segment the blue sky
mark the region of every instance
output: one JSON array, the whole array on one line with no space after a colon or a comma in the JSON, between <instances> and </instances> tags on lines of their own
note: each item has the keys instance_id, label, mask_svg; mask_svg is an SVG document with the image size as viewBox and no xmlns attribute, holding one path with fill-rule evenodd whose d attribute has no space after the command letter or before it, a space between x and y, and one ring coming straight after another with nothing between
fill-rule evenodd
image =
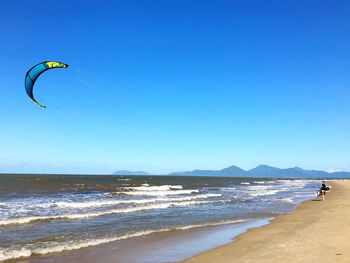
<instances>
[{"instance_id":1,"label":"blue sky","mask_svg":"<svg viewBox=\"0 0 350 263\"><path fill-rule=\"evenodd\" d=\"M1 77L0 172L110 173L118 169L145 170L156 173L200 168L205 169L220 169L233 164L248 169L262 163L280 167L300 166L306 168L329 170L350 170L350 59L350 3L346 1L175 1L8 1L0 6L0 67ZM71 65L68 69L56 69L42 75L36 84L35 93L37 100L48 107L45 111L33 104L25 94L23 82L25 73L32 65L45 60L59 60Z\"/></svg>"}]
</instances>

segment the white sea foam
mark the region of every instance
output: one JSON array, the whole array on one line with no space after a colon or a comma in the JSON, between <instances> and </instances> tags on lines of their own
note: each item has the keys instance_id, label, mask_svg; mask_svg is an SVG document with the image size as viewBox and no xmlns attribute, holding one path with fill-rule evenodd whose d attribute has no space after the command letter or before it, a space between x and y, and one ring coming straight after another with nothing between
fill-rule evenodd
<instances>
[{"instance_id":1,"label":"white sea foam","mask_svg":"<svg viewBox=\"0 0 350 263\"><path fill-rule=\"evenodd\" d=\"M244 185L250 185L250 183L248 182L242 182L239 184Z\"/></svg>"},{"instance_id":2,"label":"white sea foam","mask_svg":"<svg viewBox=\"0 0 350 263\"><path fill-rule=\"evenodd\" d=\"M123 204L133 204L131 203L139 204L143 204L159 202L166 202L170 201L174 202L183 201L187 201L197 199L205 199L213 197L218 197L223 196L220 194L201 194L197 195L189 196L185 197L163 198L140 199L136 200L102 200L83 202L68 202L60 201L62 202L57 202L54 204L60 207L77 208L84 208L97 207L114 205Z\"/></svg>"},{"instance_id":3,"label":"white sea foam","mask_svg":"<svg viewBox=\"0 0 350 263\"><path fill-rule=\"evenodd\" d=\"M28 257L32 255L32 251L29 249L23 247L19 249L12 249L8 248L4 249L0 248L0 261L3 261L12 259L16 259L26 257Z\"/></svg>"},{"instance_id":4,"label":"white sea foam","mask_svg":"<svg viewBox=\"0 0 350 263\"><path fill-rule=\"evenodd\" d=\"M293 203L293 197L284 197L286 198L277 199L280 201L291 203Z\"/></svg>"},{"instance_id":5,"label":"white sea foam","mask_svg":"<svg viewBox=\"0 0 350 263\"><path fill-rule=\"evenodd\" d=\"M228 220L204 224L200 224L186 225L172 228L156 229L136 232L119 236L115 236L102 238L74 241L68 241L60 243L55 242L51 242L46 243L41 247L36 247L33 245L27 245L23 247L19 248L0 248L0 261L29 257L32 255L43 255L53 253L57 253L65 251L75 250L88 247L99 245L130 238L143 236L148 235L153 233L157 233L166 232L174 230L185 230L209 226L213 226L229 224L234 224L246 222L252 219L246 219L244 220Z\"/></svg>"},{"instance_id":6,"label":"white sea foam","mask_svg":"<svg viewBox=\"0 0 350 263\"><path fill-rule=\"evenodd\" d=\"M220 201L195 201L173 202L169 202L157 204L153 204L145 206L125 208L116 209L112 209L104 211L93 212L89 213L71 214L52 215L44 216L32 216L28 217L12 218L0 220L0 226L5 225L24 224L29 223L34 221L45 220L53 220L57 219L70 220L83 219L97 217L112 214L137 212L141 211L159 209L165 209L171 207L181 207L199 205L205 204L225 202L224 200Z\"/></svg>"},{"instance_id":7,"label":"white sea foam","mask_svg":"<svg viewBox=\"0 0 350 263\"><path fill-rule=\"evenodd\" d=\"M221 194L211 194L213 193L202 194L196 193L198 194L186 195L175 195L155 196L148 198L136 198L126 199L114 196L112 197L104 195L80 196L69 195L57 198L51 198L47 197L43 198L26 200L22 198L0 203L0 226L5 220L9 220L12 218L25 218L19 220L20 225L29 221L33 221L32 217L41 217L36 220L42 220L41 216L43 215L47 216L47 210L52 215L68 214L71 210L75 215L76 211L70 209L84 209L85 211L80 210L80 212L84 213L88 212L85 210L95 209L101 207L106 207L110 206L114 208L118 208L118 206L133 205L143 205L155 203L174 202L209 199L222 196Z\"/></svg>"},{"instance_id":8,"label":"white sea foam","mask_svg":"<svg viewBox=\"0 0 350 263\"><path fill-rule=\"evenodd\" d=\"M281 191L279 190L258 190L253 192L247 193L251 196L259 196L272 195L277 193Z\"/></svg>"},{"instance_id":9,"label":"white sea foam","mask_svg":"<svg viewBox=\"0 0 350 263\"><path fill-rule=\"evenodd\" d=\"M309 180L280 180L276 181L278 182L284 186L284 187L293 188L304 188L307 183L311 183L310 182Z\"/></svg>"},{"instance_id":10,"label":"white sea foam","mask_svg":"<svg viewBox=\"0 0 350 263\"><path fill-rule=\"evenodd\" d=\"M256 196L273 195L280 192L293 191L295 192L299 189L304 189L307 184L310 183L310 180L278 180L274 181L268 181L258 182L260 181L253 182L260 185L250 185L245 188L247 190L248 195L252 196Z\"/></svg>"},{"instance_id":11,"label":"white sea foam","mask_svg":"<svg viewBox=\"0 0 350 263\"><path fill-rule=\"evenodd\" d=\"M143 184L142 186L132 187L125 187L123 188L128 190L145 191L164 191L177 190L182 189L184 188L180 185L166 185L154 186L150 186L147 184Z\"/></svg>"},{"instance_id":12,"label":"white sea foam","mask_svg":"<svg viewBox=\"0 0 350 263\"><path fill-rule=\"evenodd\" d=\"M250 185L246 187L247 193L248 195L253 196L272 195L282 191L280 187L273 185Z\"/></svg>"},{"instance_id":13,"label":"white sea foam","mask_svg":"<svg viewBox=\"0 0 350 263\"><path fill-rule=\"evenodd\" d=\"M220 191L227 192L237 192L238 188L236 187L222 187L221 186Z\"/></svg>"},{"instance_id":14,"label":"white sea foam","mask_svg":"<svg viewBox=\"0 0 350 263\"><path fill-rule=\"evenodd\" d=\"M166 190L160 191L162 190L152 191L138 191L122 192L122 193L127 195L142 196L158 196L177 195L181 195L188 194L197 193L200 191L196 189L190 189L188 190Z\"/></svg>"}]
</instances>

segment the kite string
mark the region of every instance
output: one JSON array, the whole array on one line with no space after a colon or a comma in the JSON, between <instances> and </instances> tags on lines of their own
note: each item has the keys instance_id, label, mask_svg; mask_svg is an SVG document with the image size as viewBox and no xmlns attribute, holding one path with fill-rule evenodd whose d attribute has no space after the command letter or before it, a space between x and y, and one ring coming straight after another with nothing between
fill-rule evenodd
<instances>
[{"instance_id":1,"label":"kite string","mask_svg":"<svg viewBox=\"0 0 350 263\"><path fill-rule=\"evenodd\" d=\"M124 95L124 96L119 94L118 96L103 88L99 87L79 78L78 77L78 81L96 90L98 90L107 95L110 96L119 101L122 101L130 105L143 110L157 117L163 118L162 117L162 116L142 105L134 103L128 98ZM87 72L80 69L76 69L76 71L80 72L92 78L96 81L100 82L105 86L107 86L122 93L120 88L119 88L115 85L107 82L90 73Z\"/></svg>"},{"instance_id":2,"label":"kite string","mask_svg":"<svg viewBox=\"0 0 350 263\"><path fill-rule=\"evenodd\" d=\"M72 115L76 116L82 119L82 118L89 121L89 122L94 124L97 122L95 121L100 121L100 118L94 117L91 116L77 111L64 108L57 106L53 107L51 107L48 109L53 110L54 110L65 113L65 114ZM101 121L102 125L108 126L110 128L116 129L120 130L121 128L125 128L125 126L118 125L114 125L113 123L106 122L102 122Z\"/></svg>"},{"instance_id":3,"label":"kite string","mask_svg":"<svg viewBox=\"0 0 350 263\"><path fill-rule=\"evenodd\" d=\"M125 90L123 90L118 87L114 84L109 83L106 81L102 79L91 73L85 71L81 69L77 68L75 71L86 75L87 76L95 80L95 82L100 82L106 86L108 86L114 90L118 90L118 92L123 93L125 94Z\"/></svg>"},{"instance_id":4,"label":"kite string","mask_svg":"<svg viewBox=\"0 0 350 263\"><path fill-rule=\"evenodd\" d=\"M85 85L113 98L116 100L121 101L130 105L136 108L138 108L149 114L154 116L160 119L166 120L169 123L171 123L176 126L179 127L179 126L183 127L187 126L185 124L181 124L180 121L171 121L171 118L166 116L163 113L162 115L157 113L142 105L134 103L129 99L127 97L118 95L119 96L117 96L108 90L97 86L82 79L78 77L78 81ZM76 71L84 74L94 79L99 82L100 82L106 86L110 87L114 90L116 90L120 91L120 88L117 87L113 84L108 83L105 81L92 74L87 72L80 69L76 69Z\"/></svg>"}]
</instances>

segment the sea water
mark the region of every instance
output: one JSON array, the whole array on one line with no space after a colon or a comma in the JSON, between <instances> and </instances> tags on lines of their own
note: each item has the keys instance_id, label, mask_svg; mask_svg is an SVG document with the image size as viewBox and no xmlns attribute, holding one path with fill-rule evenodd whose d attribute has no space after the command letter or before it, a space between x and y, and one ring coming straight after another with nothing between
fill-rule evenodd
<instances>
[{"instance_id":1,"label":"sea water","mask_svg":"<svg viewBox=\"0 0 350 263\"><path fill-rule=\"evenodd\" d=\"M217 225L234 224L269 218L289 212L302 201L313 198L320 182L312 180L286 180L249 178L209 177L151 176L121 176L39 175L0 175L0 261L62 252L96 246L120 240L130 239L146 235L174 230L184 230Z\"/></svg>"}]
</instances>

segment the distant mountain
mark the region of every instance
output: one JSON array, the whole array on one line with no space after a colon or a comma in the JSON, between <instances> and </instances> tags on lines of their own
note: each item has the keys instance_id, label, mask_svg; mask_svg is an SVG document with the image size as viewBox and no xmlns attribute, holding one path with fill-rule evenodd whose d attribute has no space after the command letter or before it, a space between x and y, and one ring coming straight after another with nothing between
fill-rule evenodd
<instances>
[{"instance_id":1,"label":"distant mountain","mask_svg":"<svg viewBox=\"0 0 350 263\"><path fill-rule=\"evenodd\" d=\"M113 175L128 175L126 176L133 175L149 175L149 173L142 171L133 171L123 170L119 170L115 172L114 171Z\"/></svg>"},{"instance_id":2,"label":"distant mountain","mask_svg":"<svg viewBox=\"0 0 350 263\"><path fill-rule=\"evenodd\" d=\"M305 170L301 168L298 167L283 169L278 168L265 165L260 165L248 171L248 175L255 177L269 177L290 178L315 178L334 177L334 173L328 173L324 171L310 170ZM350 177L350 173L347 173L349 177Z\"/></svg>"},{"instance_id":3,"label":"distant mountain","mask_svg":"<svg viewBox=\"0 0 350 263\"><path fill-rule=\"evenodd\" d=\"M244 170L236 166L231 166L221 170L196 170L184 172L177 172L171 173L168 175L177 176L175 175L190 176L245 176L247 172Z\"/></svg>"},{"instance_id":4,"label":"distant mountain","mask_svg":"<svg viewBox=\"0 0 350 263\"><path fill-rule=\"evenodd\" d=\"M225 168L221 170L198 170L179 172L170 173L169 175L176 176L219 176L242 177L252 177L275 178L350 178L350 172L337 172L329 173L324 171L312 170L306 170L299 167L290 168L284 169L274 167L266 165L260 165L250 170L246 171L236 166L232 166Z\"/></svg>"},{"instance_id":5,"label":"distant mountain","mask_svg":"<svg viewBox=\"0 0 350 263\"><path fill-rule=\"evenodd\" d=\"M280 176L284 174L282 169L269 166L265 165L260 165L246 172L251 176L254 177L275 177Z\"/></svg>"},{"instance_id":6,"label":"distant mountain","mask_svg":"<svg viewBox=\"0 0 350 263\"><path fill-rule=\"evenodd\" d=\"M233 166L230 166L221 170L220 169L220 174L223 176L227 176L236 174L239 175L243 176L247 174L248 173L244 170L236 166L232 165Z\"/></svg>"},{"instance_id":7,"label":"distant mountain","mask_svg":"<svg viewBox=\"0 0 350 263\"><path fill-rule=\"evenodd\" d=\"M260 165L254 168L247 171L236 166L232 165L232 166L219 170L200 170L200 169L189 171L175 172L168 174L171 176L211 176L234 177L250 177L273 178L326 178L330 179L335 178L350 178L350 172L337 172L329 173L324 171L314 170L308 170L298 167L283 169L270 166L266 165ZM124 175L128 176L133 175L151 175L144 171L137 171L119 170L115 172L114 171L113 175Z\"/></svg>"}]
</instances>

